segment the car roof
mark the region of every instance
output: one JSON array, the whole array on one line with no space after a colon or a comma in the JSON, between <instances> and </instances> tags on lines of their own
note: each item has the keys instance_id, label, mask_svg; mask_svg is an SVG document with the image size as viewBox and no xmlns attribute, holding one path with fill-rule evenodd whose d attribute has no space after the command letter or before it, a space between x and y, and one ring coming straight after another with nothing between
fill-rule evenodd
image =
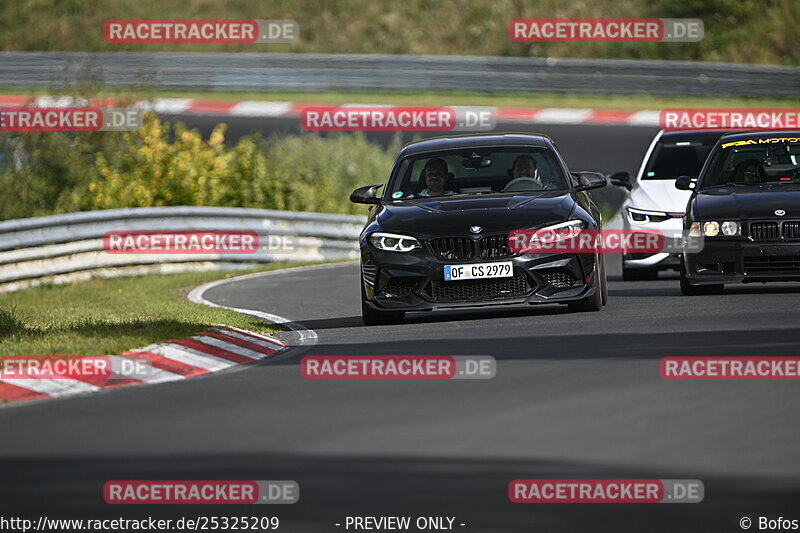
<instances>
[{"instance_id":1,"label":"car roof","mask_svg":"<svg viewBox=\"0 0 800 533\"><path fill-rule=\"evenodd\" d=\"M800 137L800 131L796 130L787 130L783 131L760 131L747 133L745 132L740 132L724 135L725 140L740 140L753 139L777 137L787 136L790 135L796 137Z\"/></svg>"},{"instance_id":2,"label":"car roof","mask_svg":"<svg viewBox=\"0 0 800 533\"><path fill-rule=\"evenodd\" d=\"M512 146L527 145L539 147L547 147L552 146L552 142L548 136L540 134L508 133L504 134L477 134L429 138L413 142L404 146L399 155L403 156L435 151L452 149L497 146Z\"/></svg>"}]
</instances>

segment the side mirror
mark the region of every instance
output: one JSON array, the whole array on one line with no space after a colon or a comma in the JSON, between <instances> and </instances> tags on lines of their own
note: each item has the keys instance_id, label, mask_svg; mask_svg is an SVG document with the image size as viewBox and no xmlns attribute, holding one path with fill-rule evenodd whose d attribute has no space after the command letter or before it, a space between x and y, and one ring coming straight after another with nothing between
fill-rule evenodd
<instances>
[{"instance_id":1,"label":"side mirror","mask_svg":"<svg viewBox=\"0 0 800 533\"><path fill-rule=\"evenodd\" d=\"M381 199L377 197L377 190L384 185L379 184L377 185L371 185L358 188L351 193L350 197L350 201L354 203L371 204L379 204Z\"/></svg>"},{"instance_id":2,"label":"side mirror","mask_svg":"<svg viewBox=\"0 0 800 533\"><path fill-rule=\"evenodd\" d=\"M571 174L578 179L578 183L575 187L575 190L580 191L603 187L607 186L607 181L605 176L599 173L595 172L581 171L583 172L574 172Z\"/></svg>"},{"instance_id":3,"label":"side mirror","mask_svg":"<svg viewBox=\"0 0 800 533\"><path fill-rule=\"evenodd\" d=\"M610 183L616 186L626 187L625 188L630 191L632 189L632 185L629 172L624 171L619 171L607 176Z\"/></svg>"},{"instance_id":4,"label":"side mirror","mask_svg":"<svg viewBox=\"0 0 800 533\"><path fill-rule=\"evenodd\" d=\"M679 176L675 181L675 188L681 190L686 190L690 191L694 189L695 185L696 178L693 178L689 176Z\"/></svg>"}]
</instances>

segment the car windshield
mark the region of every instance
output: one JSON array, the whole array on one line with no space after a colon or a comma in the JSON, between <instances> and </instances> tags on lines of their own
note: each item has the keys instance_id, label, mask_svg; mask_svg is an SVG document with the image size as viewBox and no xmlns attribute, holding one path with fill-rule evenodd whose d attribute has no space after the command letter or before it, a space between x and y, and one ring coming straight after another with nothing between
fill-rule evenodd
<instances>
[{"instance_id":1,"label":"car windshield","mask_svg":"<svg viewBox=\"0 0 800 533\"><path fill-rule=\"evenodd\" d=\"M783 184L800 183L800 137L777 137L773 138L749 139L720 144L722 148L714 155L711 163L700 185L701 189L723 186L760 186L766 184Z\"/></svg>"},{"instance_id":2,"label":"car windshield","mask_svg":"<svg viewBox=\"0 0 800 533\"><path fill-rule=\"evenodd\" d=\"M463 149L416 155L403 160L392 177L386 196L394 200L417 198L463 195L531 193L569 189L569 184L558 160L549 148L509 147L505 148L485 148Z\"/></svg>"},{"instance_id":3,"label":"car windshield","mask_svg":"<svg viewBox=\"0 0 800 533\"><path fill-rule=\"evenodd\" d=\"M695 177L699 175L702 167L711 150L718 140L719 135L704 135L691 138L668 139L659 141L655 147L643 174L642 179L674 179L680 176L690 176Z\"/></svg>"}]
</instances>

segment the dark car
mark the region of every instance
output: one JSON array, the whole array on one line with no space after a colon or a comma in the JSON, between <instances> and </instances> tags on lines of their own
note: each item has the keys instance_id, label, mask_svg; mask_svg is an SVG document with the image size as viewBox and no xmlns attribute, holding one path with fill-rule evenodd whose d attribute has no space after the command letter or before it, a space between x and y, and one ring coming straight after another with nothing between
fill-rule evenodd
<instances>
[{"instance_id":1,"label":"dark car","mask_svg":"<svg viewBox=\"0 0 800 533\"><path fill-rule=\"evenodd\" d=\"M544 135L504 134L435 138L408 144L400 151L382 193L377 193L382 184L358 188L351 196L352 202L374 204L360 238L362 315L366 325L399 322L407 311L425 311L442 308L507 304L564 303L573 311L597 311L608 299L603 259L595 253L515 253L509 249L509 233L514 230L547 228L553 226L595 230L601 228L601 215L586 190L606 185L604 176L592 172L571 173L550 139Z\"/></svg>"},{"instance_id":2,"label":"dark car","mask_svg":"<svg viewBox=\"0 0 800 533\"><path fill-rule=\"evenodd\" d=\"M726 283L785 281L800 281L800 132L747 133L732 134L722 137L714 147L696 182L689 176L678 177L674 185L679 189L692 191L684 223L689 235L703 238L703 249L698 252L684 252L681 265L681 290L686 295L720 292Z\"/></svg>"},{"instance_id":3,"label":"dark car","mask_svg":"<svg viewBox=\"0 0 800 533\"><path fill-rule=\"evenodd\" d=\"M697 177L707 157L717 141L726 132L718 131L660 131L655 137L645 155L635 180L631 181L627 172L618 172L610 176L610 183L624 187L630 191L623 203L621 212L623 229L631 231L655 231L672 236L680 236L683 230L683 219L690 192L675 189L674 180L680 176ZM663 251L655 253L624 253L622 267L623 281L657 279L660 270L678 270L680 254Z\"/></svg>"}]
</instances>

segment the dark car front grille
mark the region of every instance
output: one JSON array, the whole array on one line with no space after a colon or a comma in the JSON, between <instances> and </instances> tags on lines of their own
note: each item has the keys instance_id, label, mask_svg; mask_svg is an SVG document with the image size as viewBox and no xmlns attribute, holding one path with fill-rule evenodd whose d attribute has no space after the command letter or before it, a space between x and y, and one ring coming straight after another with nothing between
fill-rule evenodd
<instances>
[{"instance_id":1,"label":"dark car front grille","mask_svg":"<svg viewBox=\"0 0 800 533\"><path fill-rule=\"evenodd\" d=\"M468 237L444 237L431 240L428 244L431 251L436 257L442 260L464 260L473 258L475 253L475 241Z\"/></svg>"},{"instance_id":2,"label":"dark car front grille","mask_svg":"<svg viewBox=\"0 0 800 533\"><path fill-rule=\"evenodd\" d=\"M485 279L481 280L447 281L432 280L426 287L425 291L433 300L456 300L460 301L492 299L506 297L521 296L530 292L531 288L524 273L510 278Z\"/></svg>"},{"instance_id":3,"label":"dark car front grille","mask_svg":"<svg viewBox=\"0 0 800 533\"><path fill-rule=\"evenodd\" d=\"M565 288L573 286L578 280L567 268L555 268L553 269L548 269L541 273L542 278L549 284L558 288Z\"/></svg>"},{"instance_id":4,"label":"dark car front grille","mask_svg":"<svg viewBox=\"0 0 800 533\"><path fill-rule=\"evenodd\" d=\"M510 255L508 247L508 234L499 234L497 235L489 235L482 237L479 241L479 252L481 258L495 258L506 257Z\"/></svg>"},{"instance_id":5,"label":"dark car front grille","mask_svg":"<svg viewBox=\"0 0 800 533\"><path fill-rule=\"evenodd\" d=\"M395 278L390 280L388 284L383 289L381 292L382 296L391 298L392 297L402 297L411 293L419 281L416 279L411 279Z\"/></svg>"},{"instance_id":6,"label":"dark car front grille","mask_svg":"<svg viewBox=\"0 0 800 533\"><path fill-rule=\"evenodd\" d=\"M784 239L800 239L800 221L787 221L782 224L782 234Z\"/></svg>"},{"instance_id":7,"label":"dark car front grille","mask_svg":"<svg viewBox=\"0 0 800 533\"><path fill-rule=\"evenodd\" d=\"M512 256L508 250L508 234L484 235L478 240L468 237L445 237L433 239L428 242L429 249L439 260L467 260L475 258L492 259Z\"/></svg>"},{"instance_id":8,"label":"dark car front grille","mask_svg":"<svg viewBox=\"0 0 800 533\"><path fill-rule=\"evenodd\" d=\"M750 224L750 237L754 240L773 240L779 238L779 227L777 222L754 222Z\"/></svg>"},{"instance_id":9,"label":"dark car front grille","mask_svg":"<svg viewBox=\"0 0 800 533\"><path fill-rule=\"evenodd\" d=\"M752 256L744 258L744 269L747 274L772 273L800 273L800 256Z\"/></svg>"},{"instance_id":10,"label":"dark car front grille","mask_svg":"<svg viewBox=\"0 0 800 533\"><path fill-rule=\"evenodd\" d=\"M749 226L751 239L755 241L776 240L782 239L785 240L800 240L800 221L793 220L777 222L751 222Z\"/></svg>"}]
</instances>

